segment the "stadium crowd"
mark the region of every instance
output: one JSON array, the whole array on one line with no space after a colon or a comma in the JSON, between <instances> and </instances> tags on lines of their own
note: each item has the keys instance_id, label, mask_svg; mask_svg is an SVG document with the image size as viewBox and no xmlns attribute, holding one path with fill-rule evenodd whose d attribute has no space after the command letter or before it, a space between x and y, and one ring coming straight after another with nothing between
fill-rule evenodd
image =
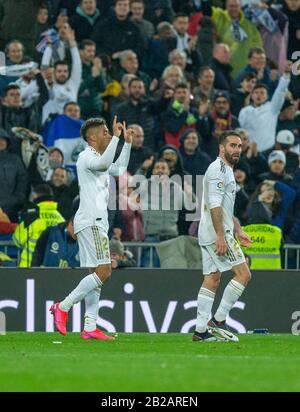
<instances>
[{"instance_id":1,"label":"stadium crowd","mask_svg":"<svg viewBox=\"0 0 300 412\"><path fill-rule=\"evenodd\" d=\"M242 137L242 155L234 171L238 189L234 213L242 224L270 224L282 229L284 242L300 244L300 67L292 53L300 51L300 0L269 1L265 0L51 0L0 0L0 46L2 52L0 83L0 236L11 235L16 245L22 250L20 266L79 266L77 244L72 238L72 224L79 194L75 164L79 154L86 146L80 136L80 127L89 117L104 117L110 126L115 113L119 120L134 128L135 132L125 185L112 179L111 186L116 188L118 201L129 206L109 209L111 249L115 267L134 266L134 255L126 253L120 241L160 242L186 235L197 236L197 223L186 220L187 210L174 207L164 211L159 198L153 211L131 206L130 183L134 176L180 176L182 194L197 194L197 176L202 176L218 154L218 138L223 131L237 129ZM69 260L56 258L60 246ZM149 258L146 252L142 257L142 265L148 266ZM183 183L186 175L191 176L190 183Z\"/></svg>"}]
</instances>

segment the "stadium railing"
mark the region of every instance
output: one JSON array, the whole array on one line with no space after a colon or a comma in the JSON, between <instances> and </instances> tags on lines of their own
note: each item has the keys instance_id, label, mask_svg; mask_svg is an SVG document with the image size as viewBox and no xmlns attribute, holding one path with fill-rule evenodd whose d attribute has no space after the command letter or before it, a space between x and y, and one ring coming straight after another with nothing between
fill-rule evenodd
<instances>
[{"instance_id":1,"label":"stadium railing","mask_svg":"<svg viewBox=\"0 0 300 412\"><path fill-rule=\"evenodd\" d=\"M300 244L283 244L283 269L293 269L300 270ZM148 242L123 242L125 248L128 249L136 255L137 259L138 267L140 267L142 252L143 248L150 248L150 261L149 268L153 267L153 262L154 250L158 243ZM16 248L16 247L12 241L0 241L0 251L1 251L10 256L13 249L13 257L17 256L17 260L19 260L20 254L20 249Z\"/></svg>"}]
</instances>

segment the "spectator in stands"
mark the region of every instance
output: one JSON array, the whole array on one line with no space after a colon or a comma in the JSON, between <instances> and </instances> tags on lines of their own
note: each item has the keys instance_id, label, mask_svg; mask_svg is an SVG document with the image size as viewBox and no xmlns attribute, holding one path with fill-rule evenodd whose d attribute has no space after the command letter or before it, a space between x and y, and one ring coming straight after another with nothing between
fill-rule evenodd
<instances>
[{"instance_id":1,"label":"spectator in stands","mask_svg":"<svg viewBox=\"0 0 300 412\"><path fill-rule=\"evenodd\" d=\"M154 164L152 175L145 184L142 184L140 193L145 235L145 242L158 242L177 237L179 233L177 224L179 216L179 211L182 207L182 199L183 193L181 188L176 182L169 180L170 172L169 163L163 159L158 159ZM141 264L142 267L149 266L150 260L150 250L144 248ZM167 211L163 206L163 200L166 196L166 190L169 190L170 206ZM159 258L154 250L154 267L159 267ZM161 190L153 190L153 185L161 186ZM174 190L181 194L180 196L174 196Z\"/></svg>"},{"instance_id":2,"label":"spectator in stands","mask_svg":"<svg viewBox=\"0 0 300 412\"><path fill-rule=\"evenodd\" d=\"M6 66L16 66L16 65L20 66L23 64L24 56L25 49L23 44L18 40L13 40L7 44L5 48ZM0 75L0 95L2 96L7 86L11 83L15 83L19 77L6 75Z\"/></svg>"},{"instance_id":3,"label":"spectator in stands","mask_svg":"<svg viewBox=\"0 0 300 412\"><path fill-rule=\"evenodd\" d=\"M274 93L271 101L268 101L268 90L266 86L262 84L257 84L253 89L251 96L252 104L242 109L239 115L239 121L242 128L246 129L249 133L250 141L255 141L258 146L258 151L265 151L271 148L275 142L276 128L279 114L284 102L285 96L290 82L291 62L287 62L284 72Z\"/></svg>"},{"instance_id":4,"label":"spectator in stands","mask_svg":"<svg viewBox=\"0 0 300 412\"><path fill-rule=\"evenodd\" d=\"M83 40L90 39L92 35L95 25L99 23L103 19L98 8L97 7L96 0L80 0L79 4L76 9L76 13L71 17L69 21L70 25L75 32L75 36L78 43L82 42Z\"/></svg>"},{"instance_id":5,"label":"spectator in stands","mask_svg":"<svg viewBox=\"0 0 300 412\"><path fill-rule=\"evenodd\" d=\"M109 208L108 211L108 216L109 228L108 235L109 239L113 238L113 237L117 239L121 239L123 231L124 225L122 213L118 208L113 209Z\"/></svg>"},{"instance_id":6,"label":"spectator in stands","mask_svg":"<svg viewBox=\"0 0 300 412\"><path fill-rule=\"evenodd\" d=\"M234 174L237 187L236 196L234 207L234 216L237 217L241 225L247 225L247 208L249 200L249 196L247 188L247 182L250 176L250 169L248 165L245 161L241 160L234 166Z\"/></svg>"},{"instance_id":7,"label":"spectator in stands","mask_svg":"<svg viewBox=\"0 0 300 412\"><path fill-rule=\"evenodd\" d=\"M267 60L266 55L264 49L255 47L257 48L251 48L248 54L248 65L239 72L235 80L235 86L238 87L246 74L251 73L255 74L257 81L267 86L271 98L278 84L278 71L274 69L272 71L267 64Z\"/></svg>"},{"instance_id":8,"label":"spectator in stands","mask_svg":"<svg viewBox=\"0 0 300 412\"><path fill-rule=\"evenodd\" d=\"M191 107L190 95L189 86L185 83L179 83L175 88L174 97L166 111L161 115L163 130L164 128L165 142L167 144L171 144L179 148L180 142L180 136L184 133L186 129L195 128L197 120Z\"/></svg>"},{"instance_id":9,"label":"spectator in stands","mask_svg":"<svg viewBox=\"0 0 300 412\"><path fill-rule=\"evenodd\" d=\"M100 93L104 91L106 86L106 78L102 64L102 60L98 57L96 57L96 44L90 40L83 40L80 44L79 48L82 65L82 78L78 94L78 102L80 106L83 119L95 116L99 116L103 109L103 101Z\"/></svg>"},{"instance_id":10,"label":"spectator in stands","mask_svg":"<svg viewBox=\"0 0 300 412\"><path fill-rule=\"evenodd\" d=\"M50 20L49 11L47 5L43 3L41 3L39 8L38 11L37 20L36 39L36 43L38 44L40 40L41 34L49 29L50 29ZM36 51L35 54L36 56Z\"/></svg>"},{"instance_id":11,"label":"spectator in stands","mask_svg":"<svg viewBox=\"0 0 300 412\"><path fill-rule=\"evenodd\" d=\"M106 53L114 59L118 58L121 51L129 49L133 51L141 58L144 52L144 45L142 36L139 29L129 18L129 0L115 0L114 5L114 9L115 13L104 20L99 22L95 25L92 40L94 40L97 46L97 52ZM109 35L109 41L107 40Z\"/></svg>"},{"instance_id":12,"label":"spectator in stands","mask_svg":"<svg viewBox=\"0 0 300 412\"><path fill-rule=\"evenodd\" d=\"M171 22L174 16L174 11L170 0L145 0L146 10L145 14L145 18L153 23L154 27L156 27L162 22Z\"/></svg>"},{"instance_id":13,"label":"spectator in stands","mask_svg":"<svg viewBox=\"0 0 300 412\"><path fill-rule=\"evenodd\" d=\"M297 168L295 171L292 184L292 188L295 190L296 194L294 205L293 224L291 225L291 229L289 234L289 238L292 242L296 243L300 243L300 155L298 158L299 163Z\"/></svg>"},{"instance_id":14,"label":"spectator in stands","mask_svg":"<svg viewBox=\"0 0 300 412\"><path fill-rule=\"evenodd\" d=\"M139 199L136 199L134 196L130 197L134 189L134 184L132 176L128 174L126 176L122 176L119 181L120 182L119 189L119 202L124 224L124 229L122 233L122 241L144 241L145 236L143 222L142 213L139 206ZM137 249L133 252L137 255Z\"/></svg>"},{"instance_id":15,"label":"spectator in stands","mask_svg":"<svg viewBox=\"0 0 300 412\"><path fill-rule=\"evenodd\" d=\"M218 141L219 137L224 131L228 130L232 130L240 126L237 118L231 113L230 108L230 97L228 92L224 91L219 91L215 93L212 112L207 115L203 118L199 120L197 124L197 128L201 134L202 124L208 120L209 126L209 132L205 134L203 132L203 145L206 151L212 159L216 158L218 154L218 149L219 145Z\"/></svg>"},{"instance_id":16,"label":"spectator in stands","mask_svg":"<svg viewBox=\"0 0 300 412\"><path fill-rule=\"evenodd\" d=\"M164 95L167 89L168 90L172 90L174 91L176 86L180 83L184 83L185 79L184 74L181 68L177 65L168 65L164 70L161 77L160 82L160 87L156 94L160 96Z\"/></svg>"},{"instance_id":17,"label":"spectator in stands","mask_svg":"<svg viewBox=\"0 0 300 412\"><path fill-rule=\"evenodd\" d=\"M126 74L122 77L120 86L121 85L119 93L116 94L118 95L109 96L109 113L112 119L118 107L121 103L127 102L130 97L129 86L129 84L131 80L136 78L136 76L132 74Z\"/></svg>"},{"instance_id":18,"label":"spectator in stands","mask_svg":"<svg viewBox=\"0 0 300 412\"><path fill-rule=\"evenodd\" d=\"M185 71L187 66L187 56L185 52L178 49L175 49L170 52L168 57L169 63L170 65L174 65L179 66L184 74L185 75L186 75Z\"/></svg>"},{"instance_id":19,"label":"spectator in stands","mask_svg":"<svg viewBox=\"0 0 300 412\"><path fill-rule=\"evenodd\" d=\"M282 107L281 111L279 115L277 126L277 131L286 130L290 130L293 134L295 138L294 144L297 145L300 143L300 119L297 113L297 102L290 98L286 98Z\"/></svg>"},{"instance_id":20,"label":"spectator in stands","mask_svg":"<svg viewBox=\"0 0 300 412\"><path fill-rule=\"evenodd\" d=\"M59 22L57 27L58 33L55 34L58 35L59 39L57 42L53 42L52 38L48 36L46 38L48 47L51 47L52 51L51 54L47 47L44 49L42 49L43 55L42 54L41 66L42 68L55 65L56 62L61 61L65 61L69 64L71 64L72 58L70 50L69 41L69 36L72 31L71 27L68 22ZM67 18L67 16L63 16L63 18ZM49 53L51 55L49 58ZM74 36L75 39L75 33Z\"/></svg>"},{"instance_id":21,"label":"spectator in stands","mask_svg":"<svg viewBox=\"0 0 300 412\"><path fill-rule=\"evenodd\" d=\"M239 134L241 138L242 144L242 152L240 157L241 161L245 162L248 166L250 171L248 182L248 191L250 192L254 191L255 187L255 183L258 183L258 177L259 175L268 171L268 164L264 155L258 152L256 142L250 142L248 133L245 129L237 128L236 130Z\"/></svg>"},{"instance_id":22,"label":"spectator in stands","mask_svg":"<svg viewBox=\"0 0 300 412\"><path fill-rule=\"evenodd\" d=\"M77 120L81 119L81 110L79 104L78 104L75 102L68 102L64 107L64 115L65 115L73 119L73 120Z\"/></svg>"},{"instance_id":23,"label":"spectator in stands","mask_svg":"<svg viewBox=\"0 0 300 412\"><path fill-rule=\"evenodd\" d=\"M34 187L42 184L52 179L51 178L54 170L59 167L62 167L64 163L64 156L62 152L59 148L53 148L49 150L42 145L38 145L36 150L31 159L28 168L28 172L30 184Z\"/></svg>"},{"instance_id":24,"label":"spectator in stands","mask_svg":"<svg viewBox=\"0 0 300 412\"><path fill-rule=\"evenodd\" d=\"M214 88L221 90L226 90L230 92L232 91L232 81L231 77L232 67L230 64L230 58L231 54L230 49L228 45L223 43L219 43L214 46L213 53L213 57L212 61L211 66L215 74L214 84Z\"/></svg>"},{"instance_id":25,"label":"spectator in stands","mask_svg":"<svg viewBox=\"0 0 300 412\"><path fill-rule=\"evenodd\" d=\"M29 55L33 55L36 37L37 19L38 12L41 1L39 0L12 0L8 1L2 0L0 4L0 49L4 50L6 44L14 39L22 39L26 51Z\"/></svg>"},{"instance_id":26,"label":"spectator in stands","mask_svg":"<svg viewBox=\"0 0 300 412\"><path fill-rule=\"evenodd\" d=\"M131 0L130 3L131 20L139 29L143 39L144 45L144 47L145 51L148 47L149 43L153 36L155 32L155 30L153 24L149 21L145 19L144 18L145 5L143 0Z\"/></svg>"},{"instance_id":27,"label":"spectator in stands","mask_svg":"<svg viewBox=\"0 0 300 412\"><path fill-rule=\"evenodd\" d=\"M231 51L231 64L233 68L232 76L235 78L237 74L247 63L247 56L250 49L254 47L262 47L262 38L256 26L249 20L245 16L241 8L240 0L227 0L226 5L226 10L219 7L211 7L212 1L208 0L207 7L203 10L205 15L212 16L212 20L215 26L219 42L228 44Z\"/></svg>"},{"instance_id":28,"label":"spectator in stands","mask_svg":"<svg viewBox=\"0 0 300 412\"><path fill-rule=\"evenodd\" d=\"M147 53L144 60L144 65L145 71L149 74L151 78L159 79L168 64L168 57L170 52L176 48L176 37L175 32L172 25L165 21L160 23L157 27L157 33L150 42Z\"/></svg>"},{"instance_id":29,"label":"spectator in stands","mask_svg":"<svg viewBox=\"0 0 300 412\"><path fill-rule=\"evenodd\" d=\"M151 80L150 76L146 73L140 70L139 69L139 63L137 55L133 51L129 50L125 50L121 52L120 53L119 57L120 63L120 69L118 75L118 79L122 79L125 74L131 74L135 76L140 78L143 82L145 86L146 93L149 94L150 84L151 84Z\"/></svg>"},{"instance_id":30,"label":"spectator in stands","mask_svg":"<svg viewBox=\"0 0 300 412\"><path fill-rule=\"evenodd\" d=\"M257 79L255 73L246 73L241 79L240 85L235 89L233 91L231 97L231 103L232 101L231 107L232 113L236 116L238 116L242 108L250 104L250 96L252 92L254 87L257 83Z\"/></svg>"},{"instance_id":31,"label":"spectator in stands","mask_svg":"<svg viewBox=\"0 0 300 412\"><path fill-rule=\"evenodd\" d=\"M274 149L279 150L285 153L286 161L285 169L286 173L292 176L298 166L298 155L290 150L292 148L294 144L295 138L292 132L288 130L282 130L276 134L276 141Z\"/></svg>"},{"instance_id":32,"label":"spectator in stands","mask_svg":"<svg viewBox=\"0 0 300 412\"><path fill-rule=\"evenodd\" d=\"M8 148L11 140L9 134L4 129L0 129L0 183L1 187L0 194L0 207L4 213L6 213L12 222L18 222L18 213L23 206L28 192L28 180L26 171L19 157L15 154L8 151Z\"/></svg>"},{"instance_id":33,"label":"spectator in stands","mask_svg":"<svg viewBox=\"0 0 300 412\"><path fill-rule=\"evenodd\" d=\"M129 83L129 91L130 95L128 100L118 106L116 113L120 121L124 121L128 124L138 124L143 128L145 140L144 144L151 149L155 149L156 143L154 137L154 114L161 112L168 103L167 99L162 98L158 100L153 100L145 97L145 87L143 81L138 78L133 78Z\"/></svg>"},{"instance_id":34,"label":"spectator in stands","mask_svg":"<svg viewBox=\"0 0 300 412\"><path fill-rule=\"evenodd\" d=\"M72 205L73 199L71 191L69 185L69 177L67 169L63 167L59 167L54 170L50 182L47 182L52 189L53 193L53 199L57 204L57 209L66 220L70 219L72 212Z\"/></svg>"},{"instance_id":35,"label":"spectator in stands","mask_svg":"<svg viewBox=\"0 0 300 412\"><path fill-rule=\"evenodd\" d=\"M15 138L12 132L12 127L24 127L34 132L38 131L40 124L37 108L34 104L30 107L23 107L23 104L20 87L16 84L10 84L5 90L4 95L0 109L0 127L6 130L10 134L11 138L10 151L20 155L21 147L21 141Z\"/></svg>"},{"instance_id":36,"label":"spectator in stands","mask_svg":"<svg viewBox=\"0 0 300 412\"><path fill-rule=\"evenodd\" d=\"M129 251L125 251L124 246L120 240L118 239L114 239L114 238L110 240L109 247L110 245L111 264L113 269L120 268L118 269L129 267L136 267L137 265L135 260L132 255Z\"/></svg>"},{"instance_id":37,"label":"spectator in stands","mask_svg":"<svg viewBox=\"0 0 300 412\"><path fill-rule=\"evenodd\" d=\"M43 108L43 123L47 120L50 115L55 113L62 114L65 104L69 101L77 101L77 96L80 85L82 73L82 66L79 52L76 43L73 30L69 30L67 36L70 47L72 56L72 69L70 78L69 76L69 69L67 63L62 61L57 61L55 64L55 69L54 74L55 80L53 84L47 84L51 98ZM49 66L52 54L52 47L49 45L46 49L43 58L43 65Z\"/></svg>"},{"instance_id":38,"label":"spectator in stands","mask_svg":"<svg viewBox=\"0 0 300 412\"><path fill-rule=\"evenodd\" d=\"M36 103L40 113L41 113L41 109L43 105L47 103L49 96L48 90L45 83L44 77L39 69L35 68L16 80L15 84L19 86L21 91L21 95L23 103L23 107L30 107ZM25 57L24 61L27 59Z\"/></svg>"},{"instance_id":39,"label":"spectator in stands","mask_svg":"<svg viewBox=\"0 0 300 412\"><path fill-rule=\"evenodd\" d=\"M153 154L152 150L148 147L144 146L144 132L142 127L137 124L133 124L127 127L134 130L132 145L129 163L127 169L130 174L133 175L137 172L139 168L146 172L151 165L153 158Z\"/></svg>"},{"instance_id":40,"label":"spectator in stands","mask_svg":"<svg viewBox=\"0 0 300 412\"><path fill-rule=\"evenodd\" d=\"M193 90L194 97L200 99L205 99L209 101L210 102L212 102L216 91L214 88L215 74L213 70L209 67L205 66L200 69L197 79L198 86L196 86Z\"/></svg>"},{"instance_id":41,"label":"spectator in stands","mask_svg":"<svg viewBox=\"0 0 300 412\"><path fill-rule=\"evenodd\" d=\"M203 176L212 160L205 152L200 149L200 138L199 134L196 130L192 129L187 129L180 138L180 145L179 149L183 163L183 167L187 174L191 175L193 179L192 178L194 192L196 192L196 182L197 184L196 176Z\"/></svg>"},{"instance_id":42,"label":"spectator in stands","mask_svg":"<svg viewBox=\"0 0 300 412\"><path fill-rule=\"evenodd\" d=\"M173 20L173 26L175 30L176 34L177 41L176 48L180 50L181 52L185 52L187 56L187 71L197 72L202 63L202 59L198 51L196 46L197 40L197 36L190 37L188 33L189 19L188 15L182 13L178 13Z\"/></svg>"},{"instance_id":43,"label":"spectator in stands","mask_svg":"<svg viewBox=\"0 0 300 412\"><path fill-rule=\"evenodd\" d=\"M285 153L281 150L273 150L269 155L268 159L269 171L260 175L259 176L260 181L269 180L282 182L287 185L291 185L292 181L292 177L286 173L285 169L286 163L286 157Z\"/></svg>"},{"instance_id":44,"label":"spectator in stands","mask_svg":"<svg viewBox=\"0 0 300 412\"><path fill-rule=\"evenodd\" d=\"M23 210L23 218L21 222L17 227L13 237L13 241L18 248L22 249L21 258L19 266L22 267L30 267L33 253L35 249L37 241L41 234L47 227L56 225L64 221L64 219L57 209L57 203L53 201L53 193L51 188L47 184L43 184L36 187L33 194L34 203L27 208Z\"/></svg>"},{"instance_id":45,"label":"spectator in stands","mask_svg":"<svg viewBox=\"0 0 300 412\"><path fill-rule=\"evenodd\" d=\"M250 200L248 207L248 224L271 224L280 228L283 229L285 219L295 197L295 191L284 183L278 181L264 180L257 188Z\"/></svg>"},{"instance_id":46,"label":"spectator in stands","mask_svg":"<svg viewBox=\"0 0 300 412\"><path fill-rule=\"evenodd\" d=\"M291 59L293 52L300 50L300 2L297 0L283 0L283 6L281 10L288 18L289 23L288 26L288 44L287 59Z\"/></svg>"},{"instance_id":47,"label":"spectator in stands","mask_svg":"<svg viewBox=\"0 0 300 412\"><path fill-rule=\"evenodd\" d=\"M68 221L60 223L57 225L51 226L44 230L37 241L36 247L32 256L31 267L46 267L71 268L80 267L79 252L78 242L74 233L73 219L73 215Z\"/></svg>"}]
</instances>

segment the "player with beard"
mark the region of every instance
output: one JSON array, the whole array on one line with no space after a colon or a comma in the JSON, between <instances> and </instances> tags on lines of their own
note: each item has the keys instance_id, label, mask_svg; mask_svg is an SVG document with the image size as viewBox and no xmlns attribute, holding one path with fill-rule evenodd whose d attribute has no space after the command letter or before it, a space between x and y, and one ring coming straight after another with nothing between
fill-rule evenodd
<instances>
[{"instance_id":1,"label":"player with beard","mask_svg":"<svg viewBox=\"0 0 300 412\"><path fill-rule=\"evenodd\" d=\"M239 134L233 131L226 131L219 137L219 156L208 168L203 179L203 191L201 217L198 233L198 237L202 253L204 280L198 294L197 307L197 318L195 331L193 335L193 341L209 341L224 340L238 341L237 337L232 333L226 323L226 318L232 308L243 292L251 277L244 255L235 237L235 235L243 246L249 246L252 242L233 215L236 192L236 185L232 167L238 163L241 154L242 144ZM234 274L233 278L225 288L221 302L213 318L209 320L216 292L219 286L221 273L232 269Z\"/></svg>"}]
</instances>

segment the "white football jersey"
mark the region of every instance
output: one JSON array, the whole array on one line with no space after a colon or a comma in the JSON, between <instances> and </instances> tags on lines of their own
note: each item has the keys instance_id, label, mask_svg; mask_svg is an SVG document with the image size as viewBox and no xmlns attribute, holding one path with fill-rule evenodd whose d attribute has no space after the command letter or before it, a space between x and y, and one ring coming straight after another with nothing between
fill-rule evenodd
<instances>
[{"instance_id":1,"label":"white football jersey","mask_svg":"<svg viewBox=\"0 0 300 412\"><path fill-rule=\"evenodd\" d=\"M107 233L109 228L108 221L108 214L107 210L109 198L110 175L118 176L124 173L128 165L130 154L131 144L125 143L118 159L115 163L112 163L115 154L119 139L114 136L109 146L103 155L99 153L90 146L80 153L76 166L77 166L78 181L79 185L80 205L74 219L74 231L77 233L89 226L98 226Z\"/></svg>"},{"instance_id":2,"label":"white football jersey","mask_svg":"<svg viewBox=\"0 0 300 412\"><path fill-rule=\"evenodd\" d=\"M214 243L216 240L216 235L211 216L210 210L217 207L222 207L222 213L224 232L229 231L232 235L234 225L233 223L234 207L236 192L236 184L234 176L233 169L225 163L219 156L208 168L203 179L203 189L201 211L201 217L198 232L199 245L208 245Z\"/></svg>"}]
</instances>

